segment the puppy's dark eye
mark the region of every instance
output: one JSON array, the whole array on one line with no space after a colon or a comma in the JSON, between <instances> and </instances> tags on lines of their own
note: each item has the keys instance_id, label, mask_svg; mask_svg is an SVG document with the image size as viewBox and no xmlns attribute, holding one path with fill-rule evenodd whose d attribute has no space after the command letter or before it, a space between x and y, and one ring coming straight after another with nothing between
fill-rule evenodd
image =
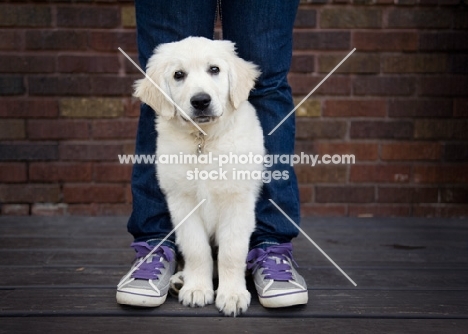
<instances>
[{"instance_id":1,"label":"puppy's dark eye","mask_svg":"<svg viewBox=\"0 0 468 334\"><path fill-rule=\"evenodd\" d=\"M210 66L209 71L209 73L214 74L218 74L220 71L219 67L215 66Z\"/></svg>"},{"instance_id":2,"label":"puppy's dark eye","mask_svg":"<svg viewBox=\"0 0 468 334\"><path fill-rule=\"evenodd\" d=\"M186 74L185 72L181 71L176 71L174 74L174 79L178 81L179 81L185 78Z\"/></svg>"}]
</instances>

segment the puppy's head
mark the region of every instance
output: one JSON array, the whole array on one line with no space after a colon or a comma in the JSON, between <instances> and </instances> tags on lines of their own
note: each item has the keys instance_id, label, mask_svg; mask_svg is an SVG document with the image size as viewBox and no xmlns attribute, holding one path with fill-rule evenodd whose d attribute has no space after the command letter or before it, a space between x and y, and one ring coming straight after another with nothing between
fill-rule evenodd
<instances>
[{"instance_id":1,"label":"puppy's head","mask_svg":"<svg viewBox=\"0 0 468 334\"><path fill-rule=\"evenodd\" d=\"M178 42L163 44L156 48L153 56L149 59L146 71L147 77L136 81L134 85L134 96L150 106L166 121L175 118L187 123L189 118L200 124L216 121L224 112L237 109L242 102L247 100L250 91L254 86L256 80L260 73L255 65L240 58L236 55L234 43L227 41L214 41L200 37L190 37Z\"/></svg>"}]
</instances>

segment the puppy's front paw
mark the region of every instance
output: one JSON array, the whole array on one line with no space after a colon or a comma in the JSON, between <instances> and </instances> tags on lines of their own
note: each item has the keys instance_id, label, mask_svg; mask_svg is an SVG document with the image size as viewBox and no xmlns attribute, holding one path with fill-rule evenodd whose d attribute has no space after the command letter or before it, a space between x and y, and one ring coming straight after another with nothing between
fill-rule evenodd
<instances>
[{"instance_id":1,"label":"puppy's front paw","mask_svg":"<svg viewBox=\"0 0 468 334\"><path fill-rule=\"evenodd\" d=\"M203 286L195 286L191 287L186 285L184 285L179 293L179 302L186 306L196 307L200 307L204 306L208 304L212 304L214 300L214 293L213 289L207 288Z\"/></svg>"},{"instance_id":2,"label":"puppy's front paw","mask_svg":"<svg viewBox=\"0 0 468 334\"><path fill-rule=\"evenodd\" d=\"M180 271L175 274L171 276L170 280L170 284L169 293L174 297L178 297L179 293L179 292L183 286L184 282L183 273L184 272Z\"/></svg>"},{"instance_id":3,"label":"puppy's front paw","mask_svg":"<svg viewBox=\"0 0 468 334\"><path fill-rule=\"evenodd\" d=\"M236 316L246 312L250 304L251 299L251 295L247 290L243 289L238 290L218 289L217 293L216 302L216 306L220 312L223 312L225 316Z\"/></svg>"}]
</instances>

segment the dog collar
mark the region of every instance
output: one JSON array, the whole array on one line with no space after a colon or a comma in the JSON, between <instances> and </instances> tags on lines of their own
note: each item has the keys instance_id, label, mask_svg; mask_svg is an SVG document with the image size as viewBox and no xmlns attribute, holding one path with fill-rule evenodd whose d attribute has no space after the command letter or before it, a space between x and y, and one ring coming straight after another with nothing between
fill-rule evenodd
<instances>
[{"instance_id":1,"label":"dog collar","mask_svg":"<svg viewBox=\"0 0 468 334\"><path fill-rule=\"evenodd\" d=\"M198 141L197 148L197 154L199 155L203 153L203 149L205 144L205 135L200 131L196 137Z\"/></svg>"}]
</instances>

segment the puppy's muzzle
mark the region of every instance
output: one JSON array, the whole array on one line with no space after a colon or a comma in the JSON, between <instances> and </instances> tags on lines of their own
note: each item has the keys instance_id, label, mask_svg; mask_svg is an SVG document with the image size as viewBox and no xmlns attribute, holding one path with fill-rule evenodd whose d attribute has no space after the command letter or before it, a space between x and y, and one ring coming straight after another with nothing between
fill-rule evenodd
<instances>
[{"instance_id":1,"label":"puppy's muzzle","mask_svg":"<svg viewBox=\"0 0 468 334\"><path fill-rule=\"evenodd\" d=\"M205 93L200 93L193 96L190 100L190 102L193 108L193 118L195 122L200 123L206 123L212 121L214 117L212 110L210 107L211 101L211 96Z\"/></svg>"}]
</instances>

